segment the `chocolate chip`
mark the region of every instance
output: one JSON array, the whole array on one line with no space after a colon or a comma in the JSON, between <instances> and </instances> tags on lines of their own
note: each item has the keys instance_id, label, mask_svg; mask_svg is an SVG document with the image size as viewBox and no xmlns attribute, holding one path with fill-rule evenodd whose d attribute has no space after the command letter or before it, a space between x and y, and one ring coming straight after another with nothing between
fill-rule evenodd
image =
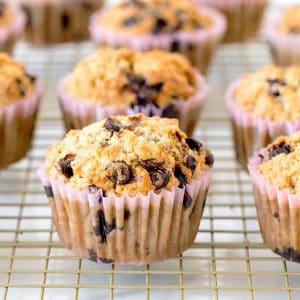
<instances>
[{"instance_id":1,"label":"chocolate chip","mask_svg":"<svg viewBox=\"0 0 300 300\"><path fill-rule=\"evenodd\" d=\"M101 241L102 243L106 243L107 241L107 235L109 235L112 231L116 229L116 222L114 218L112 224L107 223L105 219L105 215L103 211L101 210L99 210L98 215L98 224L96 224L93 228L93 230L96 236L101 236Z\"/></svg>"},{"instance_id":2,"label":"chocolate chip","mask_svg":"<svg viewBox=\"0 0 300 300\"><path fill-rule=\"evenodd\" d=\"M88 249L89 258L91 261L98 262L98 258L96 252L95 253L94 249Z\"/></svg>"},{"instance_id":3,"label":"chocolate chip","mask_svg":"<svg viewBox=\"0 0 300 300\"><path fill-rule=\"evenodd\" d=\"M198 162L193 156L189 155L188 155L186 159L185 166L194 172L195 168L196 169Z\"/></svg>"},{"instance_id":4,"label":"chocolate chip","mask_svg":"<svg viewBox=\"0 0 300 300\"><path fill-rule=\"evenodd\" d=\"M125 184L129 182L132 178L132 172L131 167L126 164L126 162L122 161L115 161L113 162L107 166L108 176L111 181L116 184Z\"/></svg>"},{"instance_id":5,"label":"chocolate chip","mask_svg":"<svg viewBox=\"0 0 300 300\"><path fill-rule=\"evenodd\" d=\"M166 169L162 167L152 167L154 168L149 168L147 169L149 173L151 180L156 189L160 189L164 187L168 184L170 177L170 172Z\"/></svg>"},{"instance_id":6,"label":"chocolate chip","mask_svg":"<svg viewBox=\"0 0 300 300\"><path fill-rule=\"evenodd\" d=\"M192 202L192 199L187 190L185 188L183 203L184 208L187 209L191 206Z\"/></svg>"},{"instance_id":7,"label":"chocolate chip","mask_svg":"<svg viewBox=\"0 0 300 300\"><path fill-rule=\"evenodd\" d=\"M140 88L146 84L146 79L141 75L132 74L128 74L127 76L128 82L129 80L131 90L136 93L140 90Z\"/></svg>"},{"instance_id":8,"label":"chocolate chip","mask_svg":"<svg viewBox=\"0 0 300 300\"><path fill-rule=\"evenodd\" d=\"M152 33L156 35L156 34L160 34L164 32L167 26L167 23L165 19L161 17L157 17L155 21L154 28L153 26Z\"/></svg>"},{"instance_id":9,"label":"chocolate chip","mask_svg":"<svg viewBox=\"0 0 300 300\"><path fill-rule=\"evenodd\" d=\"M164 163L162 162L160 162L155 159L149 159L145 160L141 160L137 161L137 165L139 165L146 169L146 170L150 170L154 168L159 167Z\"/></svg>"},{"instance_id":10,"label":"chocolate chip","mask_svg":"<svg viewBox=\"0 0 300 300\"><path fill-rule=\"evenodd\" d=\"M186 142L190 149L195 151L199 152L203 146L202 143L199 142L191 138L187 138L186 141Z\"/></svg>"},{"instance_id":11,"label":"chocolate chip","mask_svg":"<svg viewBox=\"0 0 300 300\"><path fill-rule=\"evenodd\" d=\"M36 79L36 76L26 73L27 74L25 74L28 79L29 79L31 83L35 83Z\"/></svg>"},{"instance_id":12,"label":"chocolate chip","mask_svg":"<svg viewBox=\"0 0 300 300\"><path fill-rule=\"evenodd\" d=\"M53 190L51 186L44 186L44 189L47 197L50 198L54 197Z\"/></svg>"},{"instance_id":13,"label":"chocolate chip","mask_svg":"<svg viewBox=\"0 0 300 300\"><path fill-rule=\"evenodd\" d=\"M149 85L145 85L141 87L137 94L138 105L145 105L148 103L154 103L163 87L163 83L156 83L158 84Z\"/></svg>"},{"instance_id":14,"label":"chocolate chip","mask_svg":"<svg viewBox=\"0 0 300 300\"><path fill-rule=\"evenodd\" d=\"M171 44L171 52L178 52L180 49L180 42L177 40L173 40Z\"/></svg>"},{"instance_id":15,"label":"chocolate chip","mask_svg":"<svg viewBox=\"0 0 300 300\"><path fill-rule=\"evenodd\" d=\"M274 78L275 79L268 78L267 81L269 85L269 89L268 90L270 95L276 97L280 97L281 95L279 88L280 86L284 86L286 85L286 81L282 79Z\"/></svg>"},{"instance_id":16,"label":"chocolate chip","mask_svg":"<svg viewBox=\"0 0 300 300\"><path fill-rule=\"evenodd\" d=\"M181 142L182 141L182 137L178 131L176 131L174 135L174 136L178 142Z\"/></svg>"},{"instance_id":17,"label":"chocolate chip","mask_svg":"<svg viewBox=\"0 0 300 300\"><path fill-rule=\"evenodd\" d=\"M295 249L291 247L287 247L286 249L285 247L283 251L281 251L277 248L273 251L288 260L290 261L294 261L295 262L300 263L300 253Z\"/></svg>"},{"instance_id":18,"label":"chocolate chip","mask_svg":"<svg viewBox=\"0 0 300 300\"><path fill-rule=\"evenodd\" d=\"M125 208L124 216L124 220L127 221L130 217L130 211L126 209Z\"/></svg>"},{"instance_id":19,"label":"chocolate chip","mask_svg":"<svg viewBox=\"0 0 300 300\"><path fill-rule=\"evenodd\" d=\"M71 166L71 162L74 160L75 156L76 155L71 154L67 154L63 159L59 160L58 165L58 169L65 177L70 178L74 175L73 172L73 170Z\"/></svg>"},{"instance_id":20,"label":"chocolate chip","mask_svg":"<svg viewBox=\"0 0 300 300\"><path fill-rule=\"evenodd\" d=\"M214 157L212 153L210 152L208 152L205 157L205 164L210 167L212 167L214 163Z\"/></svg>"},{"instance_id":21,"label":"chocolate chip","mask_svg":"<svg viewBox=\"0 0 300 300\"><path fill-rule=\"evenodd\" d=\"M278 212L274 212L273 216L274 218L279 219L279 217L280 217Z\"/></svg>"},{"instance_id":22,"label":"chocolate chip","mask_svg":"<svg viewBox=\"0 0 300 300\"><path fill-rule=\"evenodd\" d=\"M169 118L177 118L178 114L178 111L174 104L171 104L167 106L163 109L162 113L162 117Z\"/></svg>"},{"instance_id":23,"label":"chocolate chip","mask_svg":"<svg viewBox=\"0 0 300 300\"><path fill-rule=\"evenodd\" d=\"M121 122L118 120L114 118L110 117L108 117L105 122L104 126L106 129L107 130L111 132L119 132L121 130L122 126Z\"/></svg>"},{"instance_id":24,"label":"chocolate chip","mask_svg":"<svg viewBox=\"0 0 300 300\"><path fill-rule=\"evenodd\" d=\"M279 145L275 145L267 151L269 151L269 159L271 159L276 156L280 154L288 154L293 151L292 150L290 145L285 144L285 142L281 142Z\"/></svg>"},{"instance_id":25,"label":"chocolate chip","mask_svg":"<svg viewBox=\"0 0 300 300\"><path fill-rule=\"evenodd\" d=\"M15 81L15 82L17 86L17 90L18 88L19 93L22 97L26 95L27 90L25 85L23 84L22 79L21 81L18 77Z\"/></svg>"},{"instance_id":26,"label":"chocolate chip","mask_svg":"<svg viewBox=\"0 0 300 300\"><path fill-rule=\"evenodd\" d=\"M61 24L64 29L68 28L70 25L70 18L68 14L67 13L63 13L65 14L62 14L61 19Z\"/></svg>"},{"instance_id":27,"label":"chocolate chip","mask_svg":"<svg viewBox=\"0 0 300 300\"><path fill-rule=\"evenodd\" d=\"M180 167L178 166L175 167L174 176L178 179L179 183L179 187L182 188L186 185L187 181L187 179L185 175L182 171Z\"/></svg>"},{"instance_id":28,"label":"chocolate chip","mask_svg":"<svg viewBox=\"0 0 300 300\"><path fill-rule=\"evenodd\" d=\"M130 17L126 19L122 22L122 25L125 27L130 27L135 25L139 23L140 22L140 18L136 17L137 16L133 16L131 17Z\"/></svg>"},{"instance_id":29,"label":"chocolate chip","mask_svg":"<svg viewBox=\"0 0 300 300\"><path fill-rule=\"evenodd\" d=\"M110 264L114 262L112 259L103 258L99 258L99 259L102 263L109 264Z\"/></svg>"}]
</instances>

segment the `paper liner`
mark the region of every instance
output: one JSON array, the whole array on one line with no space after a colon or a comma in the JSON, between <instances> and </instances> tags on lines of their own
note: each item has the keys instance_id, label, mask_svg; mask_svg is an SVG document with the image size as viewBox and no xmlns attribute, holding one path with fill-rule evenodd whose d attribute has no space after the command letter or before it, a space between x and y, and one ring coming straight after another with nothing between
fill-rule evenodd
<instances>
[{"instance_id":1,"label":"paper liner","mask_svg":"<svg viewBox=\"0 0 300 300\"><path fill-rule=\"evenodd\" d=\"M242 42L246 41L251 38L255 37L260 27L268 1L266 0L195 0L193 1L202 5L207 5L219 10L226 16L227 20L227 30L224 38L224 42L228 43L237 42Z\"/></svg>"},{"instance_id":2,"label":"paper liner","mask_svg":"<svg viewBox=\"0 0 300 300\"><path fill-rule=\"evenodd\" d=\"M88 21L91 14L101 7L103 2L102 0L68 1L39 1L19 0L22 6L23 11L26 13L28 19L26 28L25 39L28 42L38 45L43 45L70 42L77 42L89 39L88 25Z\"/></svg>"},{"instance_id":3,"label":"paper liner","mask_svg":"<svg viewBox=\"0 0 300 300\"><path fill-rule=\"evenodd\" d=\"M92 39L100 46L106 45L114 48L125 47L133 49L137 51L144 51L156 49L169 50L167 51L178 52L186 56L191 61L192 65L198 68L202 73L206 72L214 51L217 45L222 38L226 29L226 21L224 17L215 10L208 8L201 7L201 11L205 14L209 15L214 21L214 25L209 28L202 29L191 32L183 32L183 31L170 34L163 34L155 35L151 34L139 35L134 36L113 30L100 25L98 21L101 16L102 11L97 12L91 16L89 29Z\"/></svg>"},{"instance_id":4,"label":"paper liner","mask_svg":"<svg viewBox=\"0 0 300 300\"><path fill-rule=\"evenodd\" d=\"M250 158L248 167L252 182L260 228L264 242L269 247L276 253L288 260L300 263L300 194L292 194L287 190L281 189L277 186L270 184L257 169L257 165L261 164L261 158L259 155L267 156L268 154L266 148L258 152L256 152L252 158Z\"/></svg>"},{"instance_id":5,"label":"paper liner","mask_svg":"<svg viewBox=\"0 0 300 300\"><path fill-rule=\"evenodd\" d=\"M50 204L54 224L61 240L66 247L75 252L82 258L87 258L96 262L108 262L134 264L147 264L175 257L192 245L198 231L200 220L204 209L207 192L211 178L211 170L203 173L189 185L182 189L174 187L172 191L163 190L158 194L150 192L146 196L139 194L133 198L126 195L119 197L112 195L103 198L101 191L91 195L87 189L83 191L76 190L61 180L48 176L43 165L41 165L38 172ZM191 202L185 200L185 189L192 198Z\"/></svg>"},{"instance_id":6,"label":"paper liner","mask_svg":"<svg viewBox=\"0 0 300 300\"><path fill-rule=\"evenodd\" d=\"M294 122L282 121L273 121L268 119L264 119L256 115L246 111L241 107L235 104L234 97L234 93L241 80L236 80L229 88L226 94L225 101L230 116L234 139L236 156L237 160L246 172L248 170L247 165L249 157L252 156L255 151L267 145L280 135L284 135L291 134L292 132L300 129L300 119Z\"/></svg>"},{"instance_id":7,"label":"paper liner","mask_svg":"<svg viewBox=\"0 0 300 300\"><path fill-rule=\"evenodd\" d=\"M204 78L199 74L197 74L197 90L195 95L186 100L178 100L174 101L174 109L172 109L171 114L167 114L168 110L165 108L158 108L151 104L144 107L137 106L133 108L108 106L103 106L85 99L75 99L68 95L64 87L64 83L66 78L60 81L57 92L64 119L65 127L67 131L71 129L80 129L92 123L114 115L132 115L139 112L149 116L157 116L164 117L162 116L176 117L179 121L181 129L191 136L199 118L202 109L207 99L209 92L208 86Z\"/></svg>"},{"instance_id":8,"label":"paper liner","mask_svg":"<svg viewBox=\"0 0 300 300\"><path fill-rule=\"evenodd\" d=\"M42 83L37 81L35 91L25 99L0 108L0 169L24 157L29 149L31 145L35 122L42 91Z\"/></svg>"},{"instance_id":9,"label":"paper liner","mask_svg":"<svg viewBox=\"0 0 300 300\"><path fill-rule=\"evenodd\" d=\"M277 26L279 21L275 19L269 20L266 24L264 28L264 35L268 42L273 59L275 63L281 66L286 66L294 64L300 64L300 35L298 34L283 33L278 31Z\"/></svg>"}]
</instances>

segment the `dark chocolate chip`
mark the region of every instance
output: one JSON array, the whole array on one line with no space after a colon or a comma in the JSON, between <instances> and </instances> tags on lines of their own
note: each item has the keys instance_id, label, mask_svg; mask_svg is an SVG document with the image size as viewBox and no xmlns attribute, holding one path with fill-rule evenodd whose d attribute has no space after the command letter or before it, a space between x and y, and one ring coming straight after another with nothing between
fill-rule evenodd
<instances>
[{"instance_id":1,"label":"dark chocolate chip","mask_svg":"<svg viewBox=\"0 0 300 300\"><path fill-rule=\"evenodd\" d=\"M178 131L176 131L174 135L174 136L178 141L179 142L183 141L182 140L182 137Z\"/></svg>"},{"instance_id":2,"label":"dark chocolate chip","mask_svg":"<svg viewBox=\"0 0 300 300\"><path fill-rule=\"evenodd\" d=\"M27 74L25 74L27 78L28 76L28 80L29 79L31 83L35 83L36 79L36 76L26 73Z\"/></svg>"},{"instance_id":3,"label":"dark chocolate chip","mask_svg":"<svg viewBox=\"0 0 300 300\"><path fill-rule=\"evenodd\" d=\"M261 160L262 163L264 160L264 156L261 154L259 154L259 156Z\"/></svg>"},{"instance_id":4,"label":"dark chocolate chip","mask_svg":"<svg viewBox=\"0 0 300 300\"><path fill-rule=\"evenodd\" d=\"M156 83L158 84L149 85L145 85L141 87L137 94L138 105L145 105L148 103L154 103L157 98L159 94L163 87L163 83Z\"/></svg>"},{"instance_id":5,"label":"dark chocolate chip","mask_svg":"<svg viewBox=\"0 0 300 300\"><path fill-rule=\"evenodd\" d=\"M175 167L174 176L178 179L179 183L179 187L182 188L186 185L187 181L187 179L185 175L182 171L180 167L177 166Z\"/></svg>"},{"instance_id":6,"label":"dark chocolate chip","mask_svg":"<svg viewBox=\"0 0 300 300\"><path fill-rule=\"evenodd\" d=\"M203 146L202 143L199 142L191 138L187 138L186 141L186 142L190 149L195 151L199 152Z\"/></svg>"},{"instance_id":7,"label":"dark chocolate chip","mask_svg":"<svg viewBox=\"0 0 300 300\"><path fill-rule=\"evenodd\" d=\"M192 202L192 199L187 190L185 188L183 203L184 208L187 209L191 206Z\"/></svg>"},{"instance_id":8,"label":"dark chocolate chip","mask_svg":"<svg viewBox=\"0 0 300 300\"><path fill-rule=\"evenodd\" d=\"M154 168L160 167L163 163L158 161L155 159L148 159L146 160L141 160L137 161L137 165L139 165L146 169L146 170L150 170Z\"/></svg>"},{"instance_id":9,"label":"dark chocolate chip","mask_svg":"<svg viewBox=\"0 0 300 300\"><path fill-rule=\"evenodd\" d=\"M102 263L109 264L110 264L114 262L112 259L103 258L99 258L99 259Z\"/></svg>"},{"instance_id":10,"label":"dark chocolate chip","mask_svg":"<svg viewBox=\"0 0 300 300\"><path fill-rule=\"evenodd\" d=\"M180 42L177 40L173 40L171 44L171 52L178 52L180 49Z\"/></svg>"},{"instance_id":11,"label":"dark chocolate chip","mask_svg":"<svg viewBox=\"0 0 300 300\"><path fill-rule=\"evenodd\" d=\"M194 172L195 168L196 169L198 162L192 155L188 155L186 159L185 166Z\"/></svg>"},{"instance_id":12,"label":"dark chocolate chip","mask_svg":"<svg viewBox=\"0 0 300 300\"><path fill-rule=\"evenodd\" d=\"M281 251L277 248L273 251L288 260L291 261L295 262L300 263L300 253L298 251L291 247L287 247L289 248L285 248L283 249L285 250Z\"/></svg>"},{"instance_id":13,"label":"dark chocolate chip","mask_svg":"<svg viewBox=\"0 0 300 300\"><path fill-rule=\"evenodd\" d=\"M124 216L124 220L127 221L130 217L130 211L126 209L125 208Z\"/></svg>"},{"instance_id":14,"label":"dark chocolate chip","mask_svg":"<svg viewBox=\"0 0 300 300\"><path fill-rule=\"evenodd\" d=\"M130 87L133 92L138 92L142 86L144 86L146 84L146 80L142 75L128 74L127 77L130 84Z\"/></svg>"},{"instance_id":15,"label":"dark chocolate chip","mask_svg":"<svg viewBox=\"0 0 300 300\"><path fill-rule=\"evenodd\" d=\"M160 34L164 32L167 27L167 23L165 19L161 17L157 17L155 21L154 28L153 26L152 33L156 35L156 34Z\"/></svg>"},{"instance_id":16,"label":"dark chocolate chip","mask_svg":"<svg viewBox=\"0 0 300 300\"><path fill-rule=\"evenodd\" d=\"M91 261L98 262L98 258L96 252L95 253L94 249L88 249L89 258Z\"/></svg>"},{"instance_id":17,"label":"dark chocolate chip","mask_svg":"<svg viewBox=\"0 0 300 300\"><path fill-rule=\"evenodd\" d=\"M122 22L122 25L125 27L130 27L135 25L139 23L140 22L140 18L136 17L137 16L133 16L131 17L130 17L126 19Z\"/></svg>"},{"instance_id":18,"label":"dark chocolate chip","mask_svg":"<svg viewBox=\"0 0 300 300\"><path fill-rule=\"evenodd\" d=\"M126 162L122 161L115 161L113 162L107 166L108 176L111 181L116 184L125 184L129 182L132 178L132 172L131 167L126 164Z\"/></svg>"},{"instance_id":19,"label":"dark chocolate chip","mask_svg":"<svg viewBox=\"0 0 300 300\"><path fill-rule=\"evenodd\" d=\"M54 197L53 190L51 186L44 186L44 189L47 197L50 198Z\"/></svg>"},{"instance_id":20,"label":"dark chocolate chip","mask_svg":"<svg viewBox=\"0 0 300 300\"><path fill-rule=\"evenodd\" d=\"M176 105L171 104L167 106L163 109L162 113L162 117L169 118L176 118L178 115L178 111L176 107L174 106Z\"/></svg>"},{"instance_id":21,"label":"dark chocolate chip","mask_svg":"<svg viewBox=\"0 0 300 300\"><path fill-rule=\"evenodd\" d=\"M276 78L268 78L267 81L269 85L269 89L268 90L270 95L274 97L280 97L281 95L279 88L281 86L282 86L286 85L286 81L282 79Z\"/></svg>"},{"instance_id":22,"label":"dark chocolate chip","mask_svg":"<svg viewBox=\"0 0 300 300\"><path fill-rule=\"evenodd\" d=\"M280 154L288 154L292 151L291 146L286 144L283 142L282 141L279 145L275 145L267 151L269 151L269 159L271 159L276 156Z\"/></svg>"},{"instance_id":23,"label":"dark chocolate chip","mask_svg":"<svg viewBox=\"0 0 300 300\"><path fill-rule=\"evenodd\" d=\"M205 157L205 164L210 167L212 167L214 163L214 157L212 153L211 152L207 152L206 156Z\"/></svg>"},{"instance_id":24,"label":"dark chocolate chip","mask_svg":"<svg viewBox=\"0 0 300 300\"><path fill-rule=\"evenodd\" d=\"M64 29L68 28L70 25L70 17L67 13L63 13L65 14L62 14L61 19L61 24Z\"/></svg>"},{"instance_id":25,"label":"dark chocolate chip","mask_svg":"<svg viewBox=\"0 0 300 300\"><path fill-rule=\"evenodd\" d=\"M151 180L156 189L160 189L164 187L168 184L170 177L170 172L166 169L162 167L152 167L154 168L149 168L147 169L149 173Z\"/></svg>"},{"instance_id":26,"label":"dark chocolate chip","mask_svg":"<svg viewBox=\"0 0 300 300\"><path fill-rule=\"evenodd\" d=\"M119 132L121 130L122 126L121 122L118 120L114 118L110 117L108 117L105 122L104 126L106 129L107 130L111 132Z\"/></svg>"},{"instance_id":27,"label":"dark chocolate chip","mask_svg":"<svg viewBox=\"0 0 300 300\"><path fill-rule=\"evenodd\" d=\"M279 219L279 213L278 212L274 212L273 217L277 219Z\"/></svg>"},{"instance_id":28,"label":"dark chocolate chip","mask_svg":"<svg viewBox=\"0 0 300 300\"><path fill-rule=\"evenodd\" d=\"M26 95L27 90L26 87L21 80L17 78L15 81L15 82L17 86L17 90L18 88L19 93L22 97Z\"/></svg>"},{"instance_id":29,"label":"dark chocolate chip","mask_svg":"<svg viewBox=\"0 0 300 300\"><path fill-rule=\"evenodd\" d=\"M107 223L105 219L105 215L103 211L101 210L99 210L98 215L98 224L96 224L93 228L93 230L96 236L101 236L101 241L102 243L106 243L107 241L107 235L109 235L112 231L116 229L116 221L114 218L112 224Z\"/></svg>"},{"instance_id":30,"label":"dark chocolate chip","mask_svg":"<svg viewBox=\"0 0 300 300\"><path fill-rule=\"evenodd\" d=\"M59 160L58 164L58 168L65 177L70 178L73 176L73 170L71 166L71 162L74 160L75 156L76 155L71 154L67 154L63 159Z\"/></svg>"}]
</instances>

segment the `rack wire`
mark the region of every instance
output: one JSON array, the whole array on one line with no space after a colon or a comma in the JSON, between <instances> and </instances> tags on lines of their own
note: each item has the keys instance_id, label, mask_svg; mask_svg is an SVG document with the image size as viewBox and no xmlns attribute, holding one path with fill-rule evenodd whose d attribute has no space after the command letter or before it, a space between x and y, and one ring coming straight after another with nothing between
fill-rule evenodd
<instances>
[{"instance_id":1,"label":"rack wire","mask_svg":"<svg viewBox=\"0 0 300 300\"><path fill-rule=\"evenodd\" d=\"M61 244L52 225L49 206L36 174L36 167L43 158L46 147L62 137L64 133L60 114L55 93L56 81L69 71L78 59L93 51L92 44L72 45L47 49L33 49L24 44L19 44L15 52L15 57L26 62L31 72L39 74L45 83L45 97L38 121L33 148L25 159L0 172L0 299L125 299L184 299L300 299L300 268L298 264L288 262L273 253L263 243L260 235L250 181L248 175L242 171L235 161L230 128L223 102L224 92L229 83L243 72L256 69L270 61L268 49L263 42L258 41L239 47L232 45L221 46L214 60L209 77L212 88L211 97L197 129L195 135L213 150L216 160L214 176L203 218L193 247L178 258L144 267L96 264L85 260L81 260Z\"/></svg>"}]
</instances>

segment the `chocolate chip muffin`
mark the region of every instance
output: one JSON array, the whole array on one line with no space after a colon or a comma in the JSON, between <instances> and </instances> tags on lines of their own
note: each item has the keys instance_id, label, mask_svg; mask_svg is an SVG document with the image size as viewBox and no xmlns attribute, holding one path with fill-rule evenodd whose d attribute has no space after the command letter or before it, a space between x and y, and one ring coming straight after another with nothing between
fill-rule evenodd
<instances>
[{"instance_id":1,"label":"chocolate chip muffin","mask_svg":"<svg viewBox=\"0 0 300 300\"><path fill-rule=\"evenodd\" d=\"M287 136L280 137L268 146L257 153L249 162L249 169L252 180L260 226L264 241L272 250L286 259L300 263L299 217L300 209L299 203L300 197L300 175L299 171L300 151L300 132L298 131L289 137Z\"/></svg>"},{"instance_id":2,"label":"chocolate chip muffin","mask_svg":"<svg viewBox=\"0 0 300 300\"><path fill-rule=\"evenodd\" d=\"M254 151L265 146L275 138L282 134L289 133L299 128L300 124L300 108L299 104L300 96L300 66L295 66L284 68L273 65L267 65L259 71L245 75L230 87L226 97L227 106L231 117L235 143L236 155L243 168L247 170L247 161Z\"/></svg>"},{"instance_id":3,"label":"chocolate chip muffin","mask_svg":"<svg viewBox=\"0 0 300 300\"><path fill-rule=\"evenodd\" d=\"M176 1L168 0L124 0L104 11L98 12L92 17L90 28L91 34L96 43L102 45L107 45L113 47L127 47L136 50L143 50L160 49L179 52L187 56L193 65L198 66L203 73L206 70L214 49L223 35L226 25L225 19L218 13L210 9L200 8L191 1L181 0Z\"/></svg>"},{"instance_id":4,"label":"chocolate chip muffin","mask_svg":"<svg viewBox=\"0 0 300 300\"><path fill-rule=\"evenodd\" d=\"M269 20L266 26L265 31L265 35L268 41L273 59L276 64L284 66L300 63L300 5L296 5L287 8L282 14L282 15L274 19Z\"/></svg>"},{"instance_id":5,"label":"chocolate chip muffin","mask_svg":"<svg viewBox=\"0 0 300 300\"><path fill-rule=\"evenodd\" d=\"M90 15L101 7L103 2L102 0L40 0L36 1L32 0L16 0L20 5L27 17L26 32L25 37L26 41L37 45L52 44L87 40L89 35L88 30L88 22Z\"/></svg>"},{"instance_id":6,"label":"chocolate chip muffin","mask_svg":"<svg viewBox=\"0 0 300 300\"><path fill-rule=\"evenodd\" d=\"M38 106L41 94L41 86L40 82L36 80L36 77L27 73L23 64L14 60L6 54L0 52L0 129L0 168L3 168L25 156L29 148L30 148Z\"/></svg>"},{"instance_id":7,"label":"chocolate chip muffin","mask_svg":"<svg viewBox=\"0 0 300 300\"><path fill-rule=\"evenodd\" d=\"M93 54L79 62L72 72L61 81L58 88L58 95L63 112L66 130L79 129L98 120L114 115L130 115L140 112L150 116L156 115L163 117L178 118L181 128L191 135L198 120L200 113L208 94L208 89L205 79L189 63L185 57L178 54L158 50L143 52L137 52L124 48L119 49L107 48L101 48Z\"/></svg>"},{"instance_id":8,"label":"chocolate chip muffin","mask_svg":"<svg viewBox=\"0 0 300 300\"><path fill-rule=\"evenodd\" d=\"M141 114L136 115L112 117L90 125L81 130L71 130L63 140L56 143L48 149L45 164L39 170L40 175L51 205L54 223L61 239L67 247L77 252L80 256L89 258L96 261L143 264L174 257L192 245L195 238L203 210L210 177L210 171L214 162L212 153L199 142L186 136L179 128L177 120L155 117L147 117Z\"/></svg>"},{"instance_id":9,"label":"chocolate chip muffin","mask_svg":"<svg viewBox=\"0 0 300 300\"><path fill-rule=\"evenodd\" d=\"M13 6L8 4L8 2L0 1L0 51L3 52L8 52L8 53L12 52L13 47L15 43L22 33L25 28L26 17L21 11L17 9Z\"/></svg>"}]
</instances>

